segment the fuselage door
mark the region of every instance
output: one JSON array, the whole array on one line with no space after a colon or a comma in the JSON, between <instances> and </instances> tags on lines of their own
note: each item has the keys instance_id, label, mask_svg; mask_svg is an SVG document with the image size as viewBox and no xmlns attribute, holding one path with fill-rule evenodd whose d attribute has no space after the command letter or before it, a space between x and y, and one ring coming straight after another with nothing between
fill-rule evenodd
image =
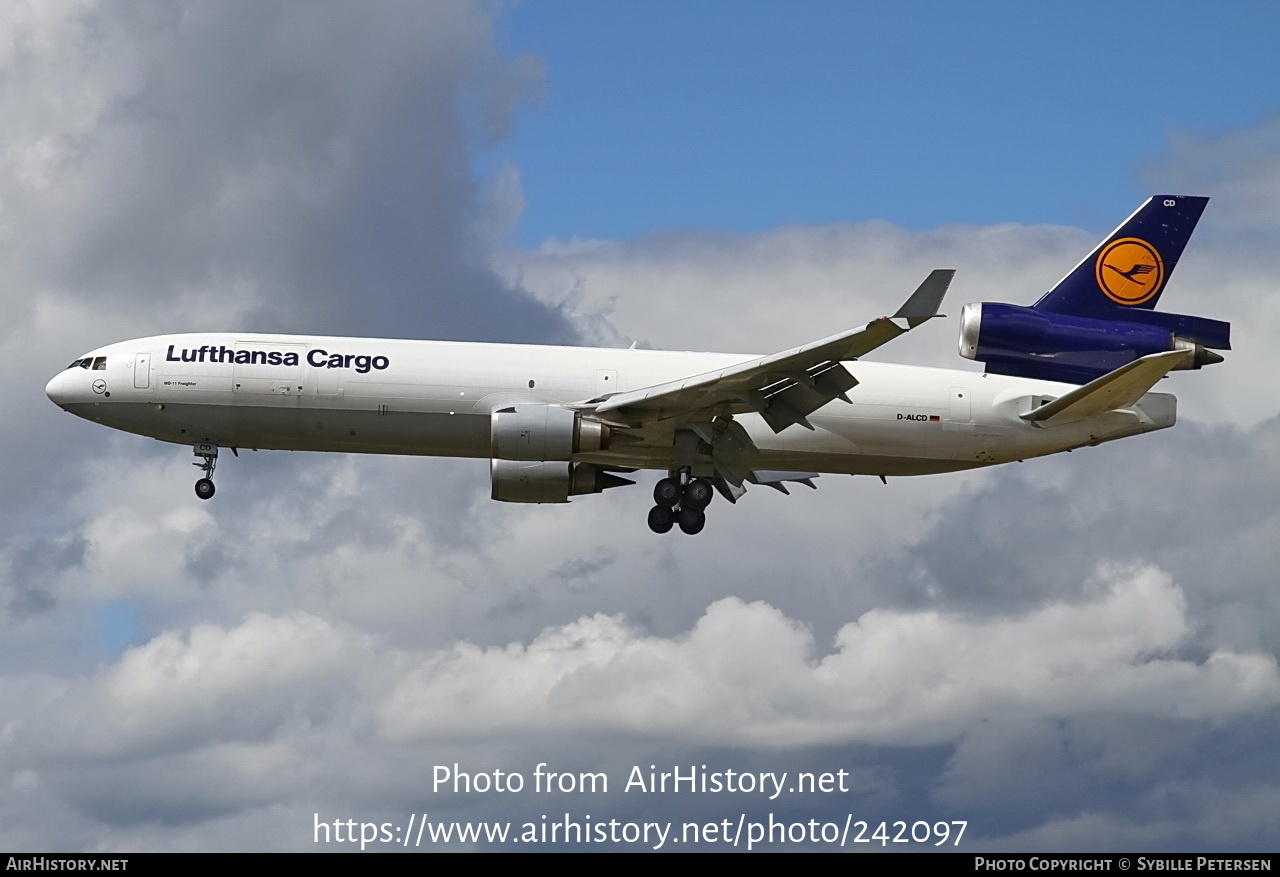
<instances>
[{"instance_id":1,"label":"fuselage door","mask_svg":"<svg viewBox=\"0 0 1280 877\"><path fill-rule=\"evenodd\" d=\"M949 456L959 460L972 460L976 449L975 428L972 416L971 388L952 386L949 392L949 416L943 425Z\"/></svg>"},{"instance_id":2,"label":"fuselage door","mask_svg":"<svg viewBox=\"0 0 1280 877\"><path fill-rule=\"evenodd\" d=\"M150 371L151 353L139 353L135 355L133 370L133 386L137 389L148 389L150 385L149 377Z\"/></svg>"},{"instance_id":3,"label":"fuselage door","mask_svg":"<svg viewBox=\"0 0 1280 877\"><path fill-rule=\"evenodd\" d=\"M953 424L969 424L972 419L972 406L969 388L965 387L952 387L950 391L950 419Z\"/></svg>"},{"instance_id":4,"label":"fuselage door","mask_svg":"<svg viewBox=\"0 0 1280 877\"><path fill-rule=\"evenodd\" d=\"M309 397L315 397L319 402L333 405L343 398L344 391L341 380L346 375L347 369L324 367L326 351L313 346L310 351L318 350L317 359L313 361L311 352L308 353L306 375L307 380L305 393Z\"/></svg>"},{"instance_id":5,"label":"fuselage door","mask_svg":"<svg viewBox=\"0 0 1280 877\"><path fill-rule=\"evenodd\" d=\"M297 405L303 384L305 345L293 343L269 342L237 342L235 349L235 363L233 369L233 393L249 397L293 397L292 404Z\"/></svg>"}]
</instances>

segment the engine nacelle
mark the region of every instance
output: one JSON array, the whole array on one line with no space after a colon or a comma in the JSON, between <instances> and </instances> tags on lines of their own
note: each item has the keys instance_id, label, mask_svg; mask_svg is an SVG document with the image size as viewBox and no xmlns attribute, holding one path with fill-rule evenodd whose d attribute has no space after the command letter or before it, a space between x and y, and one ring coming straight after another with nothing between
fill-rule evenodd
<instances>
[{"instance_id":1,"label":"engine nacelle","mask_svg":"<svg viewBox=\"0 0 1280 877\"><path fill-rule=\"evenodd\" d=\"M570 496L599 493L606 489L635 483L629 480L605 471L593 464L552 461L531 461L492 459L491 464L491 497L497 501L529 503L565 503Z\"/></svg>"},{"instance_id":2,"label":"engine nacelle","mask_svg":"<svg viewBox=\"0 0 1280 877\"><path fill-rule=\"evenodd\" d=\"M612 434L608 426L600 422L582 418L579 413L556 405L522 404L504 408L494 412L491 418L491 456L496 459L519 461L569 461L573 454L608 450Z\"/></svg>"},{"instance_id":3,"label":"engine nacelle","mask_svg":"<svg viewBox=\"0 0 1280 877\"><path fill-rule=\"evenodd\" d=\"M1221 322L1149 311L1128 311L1129 320L1088 318L999 303L985 302L966 304L962 311L959 347L961 356L986 363L988 372L1083 384L1148 354L1178 349L1194 351L1178 368L1191 369L1222 361L1222 357L1196 341L1179 336L1171 326L1188 328L1219 340ZM1216 346L1230 346L1225 340Z\"/></svg>"}]
</instances>

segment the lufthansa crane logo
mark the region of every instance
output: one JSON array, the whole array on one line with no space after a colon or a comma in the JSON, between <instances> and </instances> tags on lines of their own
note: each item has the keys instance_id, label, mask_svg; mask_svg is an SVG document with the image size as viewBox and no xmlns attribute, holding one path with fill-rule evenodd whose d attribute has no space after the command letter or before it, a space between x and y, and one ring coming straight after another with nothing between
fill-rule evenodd
<instances>
[{"instance_id":1,"label":"lufthansa crane logo","mask_svg":"<svg viewBox=\"0 0 1280 877\"><path fill-rule=\"evenodd\" d=\"M1107 297L1119 304L1128 306L1139 305L1151 299L1161 290L1165 276L1163 261L1155 248L1149 242L1136 238L1122 238L1111 242L1104 247L1096 262L1095 273L1098 285Z\"/></svg>"}]
</instances>

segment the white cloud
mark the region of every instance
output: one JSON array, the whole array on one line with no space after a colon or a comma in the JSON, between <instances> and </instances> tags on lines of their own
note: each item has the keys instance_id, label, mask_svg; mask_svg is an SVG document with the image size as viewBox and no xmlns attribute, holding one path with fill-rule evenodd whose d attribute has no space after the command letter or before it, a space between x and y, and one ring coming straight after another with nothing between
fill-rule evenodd
<instances>
[{"instance_id":1,"label":"white cloud","mask_svg":"<svg viewBox=\"0 0 1280 877\"><path fill-rule=\"evenodd\" d=\"M197 750L231 741L257 743L275 737L283 724L322 718L335 691L351 685L353 670L367 665L367 645L360 635L340 631L316 616L271 617L254 613L232 629L201 623L184 636L171 631L126 651L115 665L67 690L35 725L41 730L26 743L55 763L146 757L177 751Z\"/></svg>"},{"instance_id":2,"label":"white cloud","mask_svg":"<svg viewBox=\"0 0 1280 877\"><path fill-rule=\"evenodd\" d=\"M455 761L520 768L533 741L624 739L673 754L700 747L777 751L832 745L904 749L948 743L958 749L939 792L943 805L970 811L1042 791L1042 784L1010 784L1010 763L1066 787L1073 773L1094 779L1124 774L1138 790L1166 766L1195 756L1185 743L1152 748L1146 764L1114 746L1146 723L1213 729L1272 714L1280 701L1280 670L1273 656L1220 649L1198 659L1180 655L1189 635L1183 592L1156 568L1105 569L1091 585L1090 598L993 619L939 611L870 611L840 629L832 649L822 653L807 627L764 602L720 599L685 633L667 637L641 633L621 618L595 614L547 630L529 642L492 647L459 642L443 649L414 649L306 614L250 615L232 627L200 623L186 632L169 630L130 650L91 679L65 684L52 679L13 680L3 739L5 772L15 795L47 811L71 805L64 819L87 837L98 836L91 819L111 822L121 845L172 846L180 835L156 835L150 824L157 818L193 828L179 847L195 848L220 825L244 825L244 814L258 811L296 822L302 800L360 799L379 806L425 792L430 764ZM300 828L254 844L297 849ZM616 757L590 763L617 775L627 758L625 746ZM1079 750L1080 765L1054 764L1069 750ZM432 810L449 813L457 803L432 799ZM1216 792L1225 805L1237 806L1230 787ZM1059 837L1052 822L1038 838Z\"/></svg>"},{"instance_id":3,"label":"white cloud","mask_svg":"<svg viewBox=\"0 0 1280 877\"><path fill-rule=\"evenodd\" d=\"M1251 235L1260 230L1277 231L1276 203L1280 201L1280 112L1274 112L1255 125L1213 134L1176 130L1170 133L1168 152L1144 168L1144 177L1150 185L1161 190L1209 195L1213 197L1210 215L1215 226Z\"/></svg>"},{"instance_id":4,"label":"white cloud","mask_svg":"<svg viewBox=\"0 0 1280 877\"><path fill-rule=\"evenodd\" d=\"M972 723L992 718L1061 716L1100 711L1201 719L1253 712L1280 704L1280 672L1272 656L1216 651L1201 663L1173 657L1187 631L1183 596L1166 575L1152 568L1102 574L1104 592L1084 604L1053 604L1015 618L967 619L936 612L871 611L839 631L834 653L819 657L809 631L770 606L731 598L713 604L688 635L671 639L642 635L616 617L597 615L545 632L531 643L484 649L463 643L429 658L400 682L381 714L386 731L398 739L443 739L534 731L602 730L664 735L722 745L795 746L837 742L925 745L951 740Z\"/></svg>"}]
</instances>

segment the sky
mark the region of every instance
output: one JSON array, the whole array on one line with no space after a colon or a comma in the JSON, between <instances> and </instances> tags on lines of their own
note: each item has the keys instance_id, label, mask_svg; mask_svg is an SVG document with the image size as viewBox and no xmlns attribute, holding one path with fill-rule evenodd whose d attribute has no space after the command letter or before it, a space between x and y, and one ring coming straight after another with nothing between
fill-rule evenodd
<instances>
[{"instance_id":1,"label":"sky","mask_svg":"<svg viewBox=\"0 0 1280 877\"><path fill-rule=\"evenodd\" d=\"M1103 227L1151 192L1137 172L1177 134L1217 134L1254 124L1274 109L1270 41L1277 15L1271 4L1074 3L1053 8L1017 2L874 4L819 2L776 3L676 2L589 4L555 0L517 5L497 32L506 50L544 57L549 76L511 138L491 152L520 167L526 202L518 237L531 247L548 237L597 236L628 239L660 229L690 228L753 232L793 223L827 224L877 217L917 231L945 224L1052 223Z\"/></svg>"},{"instance_id":2,"label":"sky","mask_svg":"<svg viewBox=\"0 0 1280 877\"><path fill-rule=\"evenodd\" d=\"M1280 67L1266 42L1278 24L1271 4L808 4L179 3L145 6L62 0L7 4L0 25L0 264L3 448L0 458L0 847L52 851L350 850L360 845L318 841L317 822L543 824L543 820L695 821L966 822L960 851L1273 851L1280 812L1280 588L1280 400L1272 341L1280 340ZM189 450L110 431L60 412L42 394L49 376L86 351L117 340L178 331L285 332L773 352L884 314L936 266L958 269L942 319L876 352L875 359L978 370L955 354L959 307L968 301L1032 302L1152 192L1212 196L1161 306L1233 322L1235 348L1221 366L1169 377L1181 420L1174 429L1052 458L975 472L892 480L822 477L817 492L752 491L738 506L713 505L701 536L654 536L644 524L650 482L550 508L492 503L483 461L262 452L221 460L215 500L195 499ZM629 777L704 766L707 773L842 775L840 791L779 795L626 790ZM540 793L436 787L439 771L535 778L539 765L568 776L605 775L609 788ZM831 849L808 837L760 843L761 850ZM502 847L453 839L432 848Z\"/></svg>"}]
</instances>

